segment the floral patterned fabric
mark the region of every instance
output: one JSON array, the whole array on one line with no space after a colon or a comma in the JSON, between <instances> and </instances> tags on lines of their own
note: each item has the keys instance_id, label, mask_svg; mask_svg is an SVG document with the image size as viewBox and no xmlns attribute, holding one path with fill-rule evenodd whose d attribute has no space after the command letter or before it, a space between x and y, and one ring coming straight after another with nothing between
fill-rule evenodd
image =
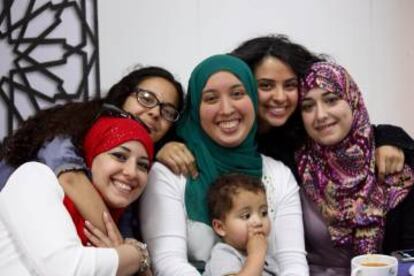
<instances>
[{"instance_id":1,"label":"floral patterned fabric","mask_svg":"<svg viewBox=\"0 0 414 276\"><path fill-rule=\"evenodd\" d=\"M310 139L306 143L296 154L296 159L303 188L308 196L317 204L328 226L328 230L332 240L337 246L352 246L356 254L377 252L382 241L385 217L388 211L397 205L407 194L414 181L413 169L405 165L403 171L387 177L382 184L377 182L375 174L375 148L373 132L360 90L345 69L336 64L325 62L318 62L313 65L301 83L300 98L302 99L311 88L322 88L337 95L346 101L350 105L353 116L352 126L349 134L338 144L330 146L321 145Z\"/></svg>"}]
</instances>

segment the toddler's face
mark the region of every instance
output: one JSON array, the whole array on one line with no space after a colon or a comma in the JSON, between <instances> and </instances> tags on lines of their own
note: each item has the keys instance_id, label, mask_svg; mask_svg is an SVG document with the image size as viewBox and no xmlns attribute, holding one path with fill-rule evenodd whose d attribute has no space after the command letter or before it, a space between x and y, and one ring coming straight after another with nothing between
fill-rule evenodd
<instances>
[{"instance_id":1,"label":"toddler's face","mask_svg":"<svg viewBox=\"0 0 414 276\"><path fill-rule=\"evenodd\" d=\"M227 213L225 218L221 223L221 231L216 231L223 239L226 243L241 251L245 251L248 238L249 231L259 232L266 236L270 233L270 220L268 216L268 210L265 192L259 192L255 193L250 191L242 190L233 197L233 208Z\"/></svg>"}]
</instances>

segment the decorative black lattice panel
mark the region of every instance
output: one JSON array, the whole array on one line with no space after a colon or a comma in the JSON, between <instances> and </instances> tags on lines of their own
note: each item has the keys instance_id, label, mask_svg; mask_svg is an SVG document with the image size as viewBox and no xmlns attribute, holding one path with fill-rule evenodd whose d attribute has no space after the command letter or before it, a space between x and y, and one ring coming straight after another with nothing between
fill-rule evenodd
<instances>
[{"instance_id":1,"label":"decorative black lattice panel","mask_svg":"<svg viewBox=\"0 0 414 276\"><path fill-rule=\"evenodd\" d=\"M0 138L10 133L23 120L40 109L73 100L80 101L93 97L99 97L99 61L97 9L97 0L54 0L50 1L34 0L0 0L0 117Z\"/></svg>"}]
</instances>

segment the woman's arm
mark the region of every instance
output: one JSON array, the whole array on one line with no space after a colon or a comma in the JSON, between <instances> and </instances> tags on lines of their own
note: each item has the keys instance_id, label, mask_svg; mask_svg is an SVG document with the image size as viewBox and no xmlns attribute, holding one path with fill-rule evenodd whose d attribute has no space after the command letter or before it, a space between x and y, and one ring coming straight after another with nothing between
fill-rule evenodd
<instances>
[{"instance_id":1,"label":"woman's arm","mask_svg":"<svg viewBox=\"0 0 414 276\"><path fill-rule=\"evenodd\" d=\"M14 255L13 263L29 269L31 274L40 275L115 275L118 269L118 265L125 263L125 256L117 254L116 249L83 247L78 237L72 220L62 202L64 194L53 172L45 165L35 162L30 162L24 164L15 171L0 194L0 218L5 227L8 239L2 240L2 245L7 244L11 250L15 250L17 254ZM9 265L2 269L3 273L7 269L13 266ZM119 270L123 270L124 264Z\"/></svg>"},{"instance_id":2,"label":"woman's arm","mask_svg":"<svg viewBox=\"0 0 414 276\"><path fill-rule=\"evenodd\" d=\"M374 127L374 133L376 145L376 150L375 154L376 160L376 166L379 179L382 180L386 175L401 171L405 162L405 158L411 158L410 153L414 151L414 141L402 128L391 125L378 125Z\"/></svg>"},{"instance_id":3,"label":"woman's arm","mask_svg":"<svg viewBox=\"0 0 414 276\"><path fill-rule=\"evenodd\" d=\"M80 213L85 219L90 221L102 231L105 231L105 225L102 219L102 215L104 211L108 211L106 206L87 176L86 173L87 169L83 159L77 152L75 147L68 136L58 136L49 142L46 142L38 152L38 160L51 168L58 177L59 182L65 193L73 202Z\"/></svg>"},{"instance_id":4,"label":"woman's arm","mask_svg":"<svg viewBox=\"0 0 414 276\"><path fill-rule=\"evenodd\" d=\"M107 208L101 197L93 186L93 185L83 171L67 171L59 175L58 180L64 191L67 196L71 199L78 210L83 217L91 222L102 231L105 232L105 225L102 219L102 215L104 211L108 212Z\"/></svg>"},{"instance_id":5,"label":"woman's arm","mask_svg":"<svg viewBox=\"0 0 414 276\"><path fill-rule=\"evenodd\" d=\"M266 192L268 193L269 207L273 206L275 214L270 210L269 215L274 217L272 224L272 229L269 246L272 248L280 268L280 275L308 275L308 267L306 259L301 203L299 193L299 188L293 175L289 169L281 163L267 157L263 157L266 159L264 163L264 171L270 172L270 178L264 181L267 188ZM272 182L267 184L266 181Z\"/></svg>"},{"instance_id":6,"label":"woman's arm","mask_svg":"<svg viewBox=\"0 0 414 276\"><path fill-rule=\"evenodd\" d=\"M196 162L194 157L190 151L184 143L176 142L169 142L164 145L158 152L156 156L157 161L161 162L177 175L182 174L186 176L190 176L194 179L198 177L198 172Z\"/></svg>"},{"instance_id":7,"label":"woman's arm","mask_svg":"<svg viewBox=\"0 0 414 276\"><path fill-rule=\"evenodd\" d=\"M175 175L164 166L159 163L155 163L150 172L149 177L149 182L144 193L140 199L139 217L144 241L148 244L149 250L153 265L155 275L178 276L197 276L201 274L189 263L187 256L187 236L186 217L184 207L184 188L185 179Z\"/></svg>"},{"instance_id":8,"label":"woman's arm","mask_svg":"<svg viewBox=\"0 0 414 276\"><path fill-rule=\"evenodd\" d=\"M143 244L134 239L127 238L125 241L117 230L117 227L111 216L105 212L103 215L103 219L107 230L107 234L102 232L88 221L85 222L85 234L94 246L99 247L111 247L116 249L120 257L120 263L118 271L118 275L130 275L137 271L141 272L137 275L147 276L151 276L149 254L145 244ZM134 250L131 253L131 245Z\"/></svg>"},{"instance_id":9,"label":"woman's arm","mask_svg":"<svg viewBox=\"0 0 414 276\"><path fill-rule=\"evenodd\" d=\"M394 146L403 150L414 150L414 141L410 135L401 128L397 126L381 124L374 126L374 131L375 141L377 146L389 145Z\"/></svg>"}]
</instances>

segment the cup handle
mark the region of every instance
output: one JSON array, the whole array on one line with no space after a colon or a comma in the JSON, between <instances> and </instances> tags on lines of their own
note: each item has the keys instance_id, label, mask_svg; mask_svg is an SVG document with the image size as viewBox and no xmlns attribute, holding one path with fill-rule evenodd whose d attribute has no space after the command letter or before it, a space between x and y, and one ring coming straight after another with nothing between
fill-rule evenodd
<instances>
[{"instance_id":1,"label":"cup handle","mask_svg":"<svg viewBox=\"0 0 414 276\"><path fill-rule=\"evenodd\" d=\"M352 271L351 276L355 276L359 275L359 272L362 271L361 268L358 267L353 270Z\"/></svg>"}]
</instances>

